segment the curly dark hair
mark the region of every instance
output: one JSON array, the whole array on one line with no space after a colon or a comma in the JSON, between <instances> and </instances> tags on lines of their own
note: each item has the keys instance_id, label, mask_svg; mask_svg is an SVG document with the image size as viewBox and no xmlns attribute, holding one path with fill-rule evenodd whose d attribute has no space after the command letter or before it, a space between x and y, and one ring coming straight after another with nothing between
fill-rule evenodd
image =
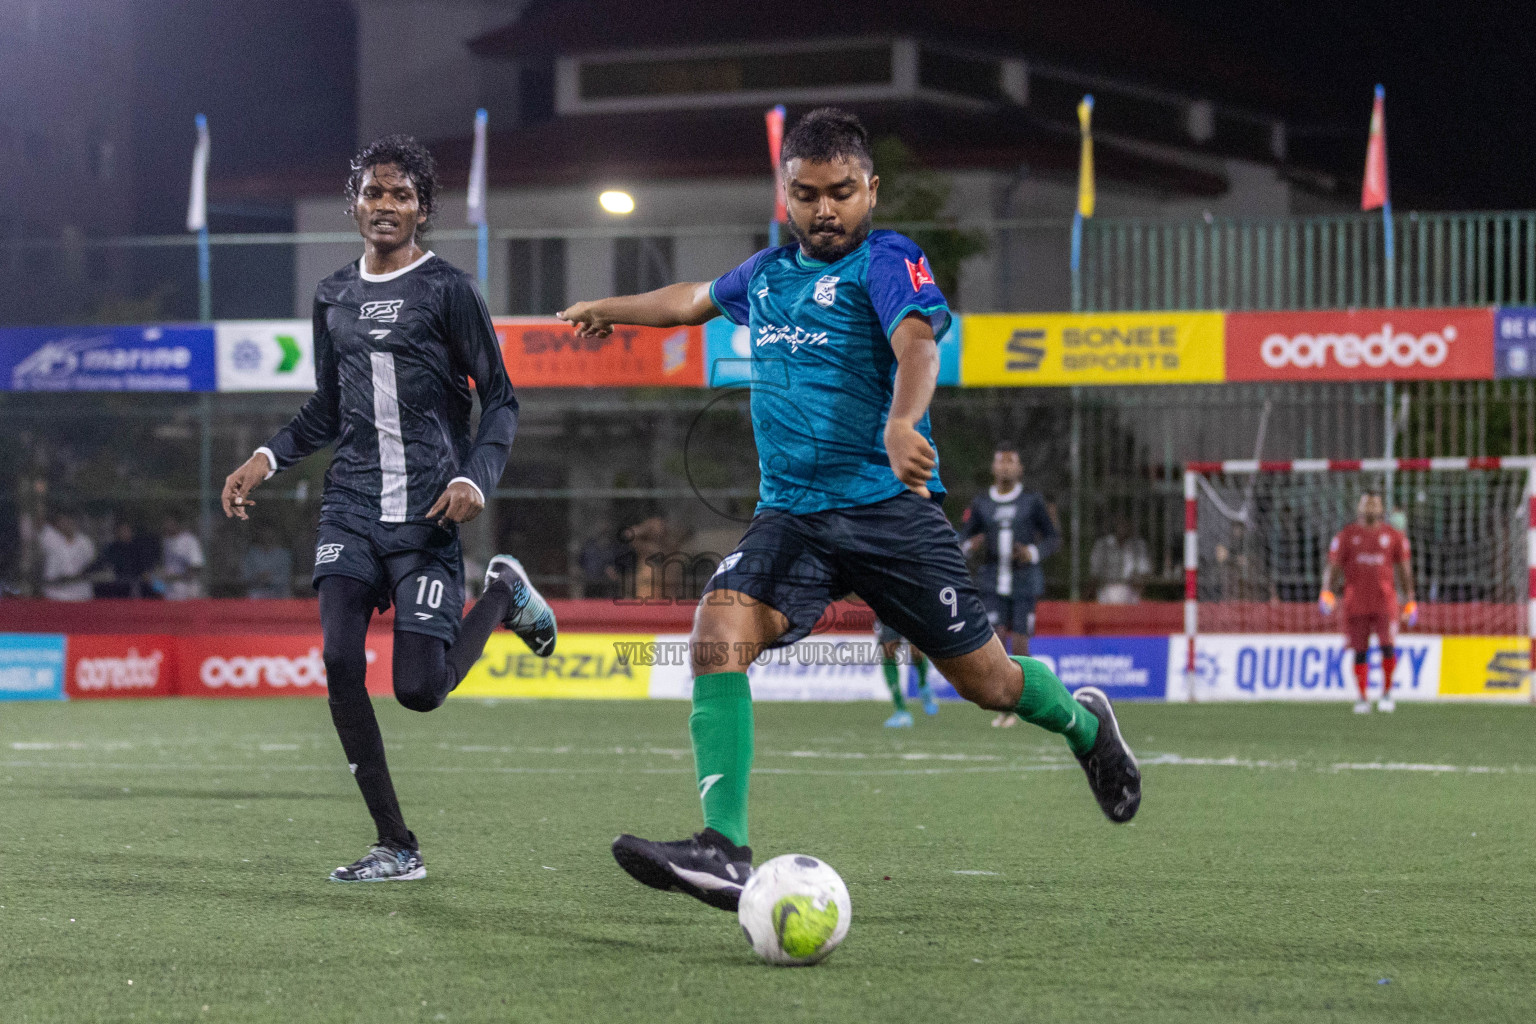
<instances>
[{"instance_id":1,"label":"curly dark hair","mask_svg":"<svg viewBox=\"0 0 1536 1024\"><path fill-rule=\"evenodd\" d=\"M855 114L832 107L823 107L812 110L799 119L785 136L781 150L781 164L786 164L792 159L801 159L821 163L839 159L856 159L868 170L874 169L869 134Z\"/></svg>"},{"instance_id":2,"label":"curly dark hair","mask_svg":"<svg viewBox=\"0 0 1536 1024\"><path fill-rule=\"evenodd\" d=\"M410 179L416 190L420 212L419 230L424 230L434 211L438 187L435 162L429 150L411 135L395 134L377 139L357 153L351 161L345 192L349 209L355 204L365 172L370 168L390 164L397 166Z\"/></svg>"}]
</instances>

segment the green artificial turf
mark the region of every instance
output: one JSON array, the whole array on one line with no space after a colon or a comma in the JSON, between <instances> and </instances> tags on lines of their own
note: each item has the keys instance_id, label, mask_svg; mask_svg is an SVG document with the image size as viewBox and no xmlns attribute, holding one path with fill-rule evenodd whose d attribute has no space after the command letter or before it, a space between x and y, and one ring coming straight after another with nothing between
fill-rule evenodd
<instances>
[{"instance_id":1,"label":"green artificial turf","mask_svg":"<svg viewBox=\"0 0 1536 1024\"><path fill-rule=\"evenodd\" d=\"M818 968L781 970L757 962L730 915L635 884L613 864L607 845L620 830L670 840L699 827L683 703L455 701L428 716L379 705L397 785L430 870L425 882L344 886L326 881L328 870L361 854L373 836L320 700L280 699L3 705L0 718L0 1021L881 1021L1530 1021L1536 1014L1536 712L1524 707L1402 706L1395 716L1354 717L1346 705L1122 705L1123 728L1145 762L1145 803L1131 827L1106 823L1059 739L1029 727L990 729L985 712L956 705L904 732L884 731L882 705L759 705L752 830L757 859L795 851L823 856L846 878L855 910L847 943Z\"/></svg>"}]
</instances>

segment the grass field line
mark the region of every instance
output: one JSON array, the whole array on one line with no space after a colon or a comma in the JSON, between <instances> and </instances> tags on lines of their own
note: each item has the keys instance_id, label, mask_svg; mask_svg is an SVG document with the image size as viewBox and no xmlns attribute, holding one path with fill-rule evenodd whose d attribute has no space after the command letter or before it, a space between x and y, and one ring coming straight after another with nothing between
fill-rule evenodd
<instances>
[{"instance_id":1,"label":"grass field line","mask_svg":"<svg viewBox=\"0 0 1536 1024\"><path fill-rule=\"evenodd\" d=\"M1163 752L1146 755L1138 760L1143 767L1235 768L1249 770L1439 774L1521 774L1536 771L1528 766L1463 765L1398 761L1310 763L1293 759L1275 760L1234 757L1202 757ZM340 773L341 765L232 763L16 760L0 760L0 769L127 772L143 770L177 772L230 772ZM1076 769L1075 761L1055 757L1006 761L1000 757L991 757L988 764L902 768L829 768L754 766L753 774L846 777L899 776L1032 772ZM473 766L409 764L391 767L397 773L584 776L639 773L653 775L692 774L692 766L671 767L499 765ZM924 760L930 757L953 762L956 758L910 752L899 756L906 760ZM779 756L804 756L815 752L777 752Z\"/></svg>"}]
</instances>

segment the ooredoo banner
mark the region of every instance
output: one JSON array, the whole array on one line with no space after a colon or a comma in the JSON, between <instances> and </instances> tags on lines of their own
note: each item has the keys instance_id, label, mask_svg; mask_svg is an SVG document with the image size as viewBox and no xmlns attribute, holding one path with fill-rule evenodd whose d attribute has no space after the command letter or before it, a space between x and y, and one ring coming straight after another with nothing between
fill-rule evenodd
<instances>
[{"instance_id":1,"label":"ooredoo banner","mask_svg":"<svg viewBox=\"0 0 1536 1024\"><path fill-rule=\"evenodd\" d=\"M551 318L497 318L494 322L510 378L515 387L566 387L655 386L700 387L704 385L703 329L697 326L668 329L616 326L607 338L578 337L570 324Z\"/></svg>"},{"instance_id":2,"label":"ooredoo banner","mask_svg":"<svg viewBox=\"0 0 1536 1024\"><path fill-rule=\"evenodd\" d=\"M75 634L68 639L65 684L65 691L70 698L86 699L132 697L166 697L176 693L177 665L176 656L178 640L172 636L139 634L125 635Z\"/></svg>"},{"instance_id":3,"label":"ooredoo banner","mask_svg":"<svg viewBox=\"0 0 1536 1024\"><path fill-rule=\"evenodd\" d=\"M1490 379L1494 373L1494 309L1468 308L1229 313L1226 317L1226 379L1230 381L1301 381Z\"/></svg>"},{"instance_id":4,"label":"ooredoo banner","mask_svg":"<svg viewBox=\"0 0 1536 1024\"><path fill-rule=\"evenodd\" d=\"M309 635L215 635L179 638L177 693L182 696L215 697L237 697L327 695L327 678L320 635ZM371 631L366 642L368 692L378 695L392 694L391 667L392 635L386 631Z\"/></svg>"}]
</instances>

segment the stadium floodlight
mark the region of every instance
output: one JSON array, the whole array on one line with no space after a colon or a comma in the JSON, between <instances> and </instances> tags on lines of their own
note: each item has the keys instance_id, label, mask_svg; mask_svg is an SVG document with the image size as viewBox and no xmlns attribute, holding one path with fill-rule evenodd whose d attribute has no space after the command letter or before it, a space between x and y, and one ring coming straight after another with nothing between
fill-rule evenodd
<instances>
[{"instance_id":1,"label":"stadium floodlight","mask_svg":"<svg viewBox=\"0 0 1536 1024\"><path fill-rule=\"evenodd\" d=\"M1536 665L1536 457L1451 457L1433 458L1192 462L1184 467L1186 672L1196 672L1196 637L1212 633L1266 634L1334 632L1339 624L1325 620L1316 605L1330 538L1352 518L1361 492L1391 486L1404 521L1398 524L1409 537L1413 577L1421 610L1420 631L1438 634L1526 637L1530 655L1523 665L1508 665L1514 681Z\"/></svg>"},{"instance_id":2,"label":"stadium floodlight","mask_svg":"<svg viewBox=\"0 0 1536 1024\"><path fill-rule=\"evenodd\" d=\"M608 190L602 192L598 198L599 204L604 211L616 215L626 215L632 213L635 207L634 199L629 193L621 190Z\"/></svg>"}]
</instances>

